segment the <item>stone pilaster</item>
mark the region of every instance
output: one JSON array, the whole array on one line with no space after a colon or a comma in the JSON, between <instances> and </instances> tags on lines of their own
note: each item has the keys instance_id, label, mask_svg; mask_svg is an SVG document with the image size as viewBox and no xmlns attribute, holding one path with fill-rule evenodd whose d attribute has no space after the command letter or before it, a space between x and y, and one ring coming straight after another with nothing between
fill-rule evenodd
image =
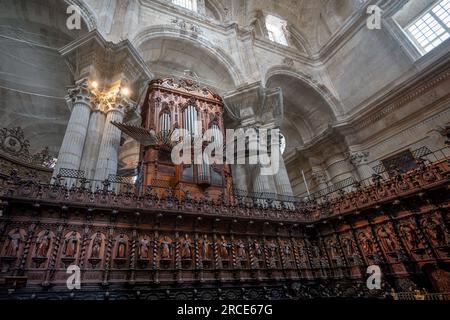
<instances>
[{"instance_id":1,"label":"stone pilaster","mask_svg":"<svg viewBox=\"0 0 450 320\"><path fill-rule=\"evenodd\" d=\"M87 80L82 80L73 88L69 89L69 97L71 98L72 106L71 115L59 153L57 162L54 171L54 177L58 174L61 168L64 168L76 170L80 169L81 158L86 138L89 122L91 110L91 93L89 89Z\"/></svg>"}]
</instances>

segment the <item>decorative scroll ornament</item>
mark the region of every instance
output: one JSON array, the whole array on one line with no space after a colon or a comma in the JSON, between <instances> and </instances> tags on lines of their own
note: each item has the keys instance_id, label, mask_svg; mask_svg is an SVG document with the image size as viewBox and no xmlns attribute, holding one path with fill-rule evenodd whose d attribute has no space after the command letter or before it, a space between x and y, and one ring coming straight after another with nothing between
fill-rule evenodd
<instances>
[{"instance_id":1,"label":"decorative scroll ornament","mask_svg":"<svg viewBox=\"0 0 450 320\"><path fill-rule=\"evenodd\" d=\"M294 60L292 58L286 57L285 59L284 57L283 63L286 65L290 67L293 67L294 65Z\"/></svg>"},{"instance_id":2,"label":"decorative scroll ornament","mask_svg":"<svg viewBox=\"0 0 450 320\"><path fill-rule=\"evenodd\" d=\"M170 22L174 24L182 30L186 31L190 31L194 33L200 34L204 33L203 32L199 26L198 24L187 22L185 20L177 18L175 18Z\"/></svg>"},{"instance_id":3,"label":"decorative scroll ornament","mask_svg":"<svg viewBox=\"0 0 450 320\"><path fill-rule=\"evenodd\" d=\"M201 97L216 100L219 102L223 99L215 92L210 89L205 87L201 87L199 83L196 80L187 78L176 79L172 78L166 78L164 79L159 79L151 81L149 85L154 85L159 86L163 88L181 90L191 94L194 94Z\"/></svg>"},{"instance_id":4,"label":"decorative scroll ornament","mask_svg":"<svg viewBox=\"0 0 450 320\"><path fill-rule=\"evenodd\" d=\"M82 79L84 80L79 81L76 85L68 89L68 94L71 100L72 104L79 103L90 103L92 98L92 93L90 89L89 88L88 80L86 79Z\"/></svg>"},{"instance_id":5,"label":"decorative scroll ornament","mask_svg":"<svg viewBox=\"0 0 450 320\"><path fill-rule=\"evenodd\" d=\"M30 149L30 142L26 139L22 127L16 127L14 128L4 128L0 129L0 152L6 155L14 158L18 160L26 163L40 166L48 168L53 168L56 162L56 159L54 155L50 153L48 147L35 154L30 154L29 147Z\"/></svg>"},{"instance_id":6,"label":"decorative scroll ornament","mask_svg":"<svg viewBox=\"0 0 450 320\"><path fill-rule=\"evenodd\" d=\"M25 139L23 130L19 127L11 128L12 129L4 128L0 130L0 147L3 152L9 155L20 158L25 158L30 156L29 150L30 142L26 139Z\"/></svg>"},{"instance_id":7,"label":"decorative scroll ornament","mask_svg":"<svg viewBox=\"0 0 450 320\"><path fill-rule=\"evenodd\" d=\"M356 166L367 163L369 152L364 151L361 151L357 152L348 152L346 155L352 165Z\"/></svg>"}]
</instances>

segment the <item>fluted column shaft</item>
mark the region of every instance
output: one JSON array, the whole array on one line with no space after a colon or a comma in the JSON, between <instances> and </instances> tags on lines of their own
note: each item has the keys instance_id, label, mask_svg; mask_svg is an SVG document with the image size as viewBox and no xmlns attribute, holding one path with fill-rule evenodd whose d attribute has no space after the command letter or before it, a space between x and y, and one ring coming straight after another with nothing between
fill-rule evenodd
<instances>
[{"instance_id":1,"label":"fluted column shaft","mask_svg":"<svg viewBox=\"0 0 450 320\"><path fill-rule=\"evenodd\" d=\"M360 180L364 180L370 178L374 172L372 168L369 165L365 164L360 164L356 166L356 169L360 178Z\"/></svg>"},{"instance_id":2,"label":"fluted column shaft","mask_svg":"<svg viewBox=\"0 0 450 320\"><path fill-rule=\"evenodd\" d=\"M100 147L102 139L103 130L105 125L105 121L106 115L99 110L92 112L90 117L86 140L84 146L80 169L85 172L85 177L89 179L93 179L95 175L95 171L99 154Z\"/></svg>"},{"instance_id":3,"label":"fluted column shaft","mask_svg":"<svg viewBox=\"0 0 450 320\"><path fill-rule=\"evenodd\" d=\"M233 184L237 190L248 191L247 180L247 174L245 165L241 164L235 164L231 166L233 180Z\"/></svg>"},{"instance_id":4,"label":"fluted column shaft","mask_svg":"<svg viewBox=\"0 0 450 320\"><path fill-rule=\"evenodd\" d=\"M118 152L120 144L121 132L118 128L114 126L111 122L117 122L121 123L123 121L124 115L123 111L113 108L108 111L103 132L95 174L95 180L104 180L108 178L110 174L117 175L118 159Z\"/></svg>"},{"instance_id":5,"label":"fluted column shaft","mask_svg":"<svg viewBox=\"0 0 450 320\"><path fill-rule=\"evenodd\" d=\"M253 191L259 193L276 193L276 188L273 177L272 175L262 175L261 172L261 165L258 164L257 166L255 174L253 178Z\"/></svg>"},{"instance_id":6,"label":"fluted column shaft","mask_svg":"<svg viewBox=\"0 0 450 320\"><path fill-rule=\"evenodd\" d=\"M313 166L311 169L311 173L312 181L314 181L315 185L312 189L316 191L319 191L327 188L328 187L327 182L327 178L326 173L321 167Z\"/></svg>"},{"instance_id":7,"label":"fluted column shaft","mask_svg":"<svg viewBox=\"0 0 450 320\"><path fill-rule=\"evenodd\" d=\"M69 94L71 95L73 104L72 111L59 153L57 162L54 169L54 177L58 174L61 168L73 169L74 170L79 170L88 127L91 110L90 93L87 88L87 84L82 83L77 88L70 91Z\"/></svg>"},{"instance_id":8,"label":"fluted column shaft","mask_svg":"<svg viewBox=\"0 0 450 320\"><path fill-rule=\"evenodd\" d=\"M287 170L285 166L284 160L282 156L280 156L279 159L279 168L277 173L275 174L274 179L278 195L282 195L289 196L293 196L292 186L291 185L289 177L287 173Z\"/></svg>"},{"instance_id":9,"label":"fluted column shaft","mask_svg":"<svg viewBox=\"0 0 450 320\"><path fill-rule=\"evenodd\" d=\"M327 171L330 177L331 182L334 184L348 178L353 177L349 162L348 162L343 154L338 154L331 157L326 161L327 165Z\"/></svg>"}]
</instances>

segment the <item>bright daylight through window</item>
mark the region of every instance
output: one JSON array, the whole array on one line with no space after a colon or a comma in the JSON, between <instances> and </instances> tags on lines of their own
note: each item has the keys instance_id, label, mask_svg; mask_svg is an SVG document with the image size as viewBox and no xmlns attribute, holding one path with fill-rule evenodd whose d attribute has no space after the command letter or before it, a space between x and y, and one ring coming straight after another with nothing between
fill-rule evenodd
<instances>
[{"instance_id":1,"label":"bright daylight through window","mask_svg":"<svg viewBox=\"0 0 450 320\"><path fill-rule=\"evenodd\" d=\"M407 27L407 30L410 35L423 54L426 54L438 46L443 42L450 37L450 0L443 0L431 8Z\"/></svg>"}]
</instances>

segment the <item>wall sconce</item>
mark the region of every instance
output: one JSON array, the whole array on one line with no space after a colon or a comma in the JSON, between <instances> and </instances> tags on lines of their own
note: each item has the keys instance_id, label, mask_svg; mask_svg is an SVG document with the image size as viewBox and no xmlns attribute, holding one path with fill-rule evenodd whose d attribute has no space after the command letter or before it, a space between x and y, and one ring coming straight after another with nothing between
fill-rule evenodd
<instances>
[{"instance_id":1,"label":"wall sconce","mask_svg":"<svg viewBox=\"0 0 450 320\"><path fill-rule=\"evenodd\" d=\"M130 94L130 90L126 87L125 87L121 89L121 92L123 95L128 97Z\"/></svg>"},{"instance_id":2,"label":"wall sconce","mask_svg":"<svg viewBox=\"0 0 450 320\"><path fill-rule=\"evenodd\" d=\"M92 80L91 85L94 89L97 89L98 87L98 82L97 81L93 81Z\"/></svg>"}]
</instances>

